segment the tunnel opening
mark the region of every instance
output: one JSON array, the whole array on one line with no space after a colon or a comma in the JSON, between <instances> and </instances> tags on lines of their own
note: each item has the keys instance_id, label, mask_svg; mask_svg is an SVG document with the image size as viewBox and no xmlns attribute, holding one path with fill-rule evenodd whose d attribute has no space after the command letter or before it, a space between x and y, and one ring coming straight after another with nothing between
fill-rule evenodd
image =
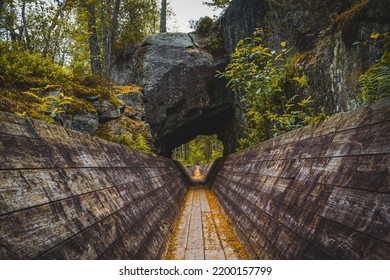
<instances>
[{"instance_id":1,"label":"tunnel opening","mask_svg":"<svg viewBox=\"0 0 390 280\"><path fill-rule=\"evenodd\" d=\"M219 140L217 134L211 135L199 135L192 140L174 149L172 153L172 159L178 161L182 163L186 166L192 166L207 165L216 159L222 157L224 148L223 142Z\"/></svg>"},{"instance_id":2,"label":"tunnel opening","mask_svg":"<svg viewBox=\"0 0 390 280\"><path fill-rule=\"evenodd\" d=\"M184 125L177 127L172 131L166 134L154 142L156 153L162 156L173 159L173 151L182 145L191 141L200 135L207 136L212 136L222 142L224 147L226 147L226 133L234 115L231 104L224 104L224 105L215 107L211 109L206 109L199 113L200 117L195 118L188 122ZM226 155L226 148L222 148L223 155Z\"/></svg>"}]
</instances>

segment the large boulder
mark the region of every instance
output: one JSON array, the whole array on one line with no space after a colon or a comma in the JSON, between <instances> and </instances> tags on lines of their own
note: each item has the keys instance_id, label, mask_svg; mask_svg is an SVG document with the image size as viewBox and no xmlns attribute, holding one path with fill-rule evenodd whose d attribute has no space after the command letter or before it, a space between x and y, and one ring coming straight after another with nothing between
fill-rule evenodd
<instances>
[{"instance_id":1,"label":"large boulder","mask_svg":"<svg viewBox=\"0 0 390 280\"><path fill-rule=\"evenodd\" d=\"M172 149L194 138L199 134L208 134L217 133L222 137L224 126L231 104L225 91L224 81L215 78L216 70L223 70L226 64L226 59L218 58L203 50L197 48L188 34L182 33L161 33L146 38L134 57L130 60L136 63L129 68L128 80L115 81L125 83L134 83L143 86L143 96L145 104L146 121L150 126L154 140L155 152L162 155L170 156Z\"/></svg>"}]
</instances>

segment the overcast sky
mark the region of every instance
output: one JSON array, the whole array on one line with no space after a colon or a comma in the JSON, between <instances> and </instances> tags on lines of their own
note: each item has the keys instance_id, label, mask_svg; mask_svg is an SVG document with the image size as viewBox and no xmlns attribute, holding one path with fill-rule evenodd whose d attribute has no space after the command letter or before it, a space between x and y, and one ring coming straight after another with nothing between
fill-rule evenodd
<instances>
[{"instance_id":1,"label":"overcast sky","mask_svg":"<svg viewBox=\"0 0 390 280\"><path fill-rule=\"evenodd\" d=\"M197 20L201 17L208 15L207 16L213 17L213 15L219 15L221 11L213 11L212 8L202 4L205 0L168 0L173 11L174 11L175 15L167 24L168 31L175 32L188 32L192 31L189 26L189 21L192 19Z\"/></svg>"}]
</instances>

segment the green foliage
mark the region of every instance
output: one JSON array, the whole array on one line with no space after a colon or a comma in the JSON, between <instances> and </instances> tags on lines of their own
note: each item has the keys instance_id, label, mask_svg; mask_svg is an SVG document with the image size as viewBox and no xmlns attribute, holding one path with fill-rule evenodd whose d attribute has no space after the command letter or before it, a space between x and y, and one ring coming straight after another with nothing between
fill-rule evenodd
<instances>
[{"instance_id":1,"label":"green foliage","mask_svg":"<svg viewBox=\"0 0 390 280\"><path fill-rule=\"evenodd\" d=\"M197 42L200 48L206 49L209 53L216 55L225 55L226 53L223 42L221 31L221 23L219 19L215 20L211 19L212 18L206 16L201 18L197 21L190 21L191 28L195 29L195 31L199 37L197 38Z\"/></svg>"},{"instance_id":2,"label":"green foliage","mask_svg":"<svg viewBox=\"0 0 390 280\"><path fill-rule=\"evenodd\" d=\"M71 70L62 67L52 62L50 59L46 58L39 54L33 54L23 51L11 50L8 44L3 43L1 47L4 47L0 57L0 74L5 85L11 87L16 86L23 87L40 86L43 84L53 83L65 85L73 78L73 74ZM3 50L8 49L8 52Z\"/></svg>"},{"instance_id":3,"label":"green foliage","mask_svg":"<svg viewBox=\"0 0 390 280\"><path fill-rule=\"evenodd\" d=\"M48 114L54 119L58 119L61 115L65 113L67 105L69 105L74 101L73 98L65 96L62 92L57 96L48 96L43 98L43 102L40 107L40 110Z\"/></svg>"},{"instance_id":4,"label":"green foliage","mask_svg":"<svg viewBox=\"0 0 390 280\"><path fill-rule=\"evenodd\" d=\"M390 36L386 33L382 34L376 33L371 34L371 39L379 41L383 44L384 53L379 62L373 65L364 73L359 77L358 82L358 101L363 105L369 104L378 99L390 96L390 53L389 48Z\"/></svg>"},{"instance_id":5,"label":"green foliage","mask_svg":"<svg viewBox=\"0 0 390 280\"><path fill-rule=\"evenodd\" d=\"M384 56L383 54L381 61L377 63L372 66L363 74L359 78L358 83L359 89L358 96L358 100L364 105L370 104L374 101L384 97L390 96L390 52L387 52Z\"/></svg>"},{"instance_id":6,"label":"green foliage","mask_svg":"<svg viewBox=\"0 0 390 280\"><path fill-rule=\"evenodd\" d=\"M128 135L126 134L122 134L118 136L110 133L109 137L111 141L124 145L128 146L135 149L145 152L151 152L151 149L148 143L143 135L141 134L136 135L134 139Z\"/></svg>"},{"instance_id":7,"label":"green foliage","mask_svg":"<svg viewBox=\"0 0 390 280\"><path fill-rule=\"evenodd\" d=\"M200 135L188 143L184 144L173 151L172 159L179 161L188 166L208 164L213 160L217 158L222 157L223 153L223 145L221 141L219 141L216 135L208 136Z\"/></svg>"},{"instance_id":8,"label":"green foliage","mask_svg":"<svg viewBox=\"0 0 390 280\"><path fill-rule=\"evenodd\" d=\"M128 46L140 43L145 36L155 33L158 29L159 9L158 0L121 0L119 9L116 13L113 7L116 1L106 0L68 1L37 1L17 0L11 1L0 1L0 42L12 44L12 48L20 52L24 51L33 54L39 54L51 61L63 65L71 66L77 75L87 75L91 74L89 53L90 49L89 40L91 33L88 27L89 12L85 6L89 5L93 6L96 17L96 24L97 36L99 41L97 45L100 49L101 59L107 54L102 46L104 40L113 38L113 45L110 49L110 55L117 53L122 49ZM113 24L113 17L119 18L117 24ZM112 26L113 32L107 33ZM105 29L107 34L102 34Z\"/></svg>"},{"instance_id":9,"label":"green foliage","mask_svg":"<svg viewBox=\"0 0 390 280\"><path fill-rule=\"evenodd\" d=\"M153 0L133 0L129 1L122 1L122 5L120 11L120 20L117 32L115 49L118 50L125 48L126 46L138 44L147 36L156 33L159 29L159 20L160 12L159 1ZM171 13L168 10L168 15Z\"/></svg>"},{"instance_id":10,"label":"green foliage","mask_svg":"<svg viewBox=\"0 0 390 280\"><path fill-rule=\"evenodd\" d=\"M241 149L252 146L260 142L288 131L295 129L316 119L315 117L311 117L310 106L311 99L302 97L298 95L288 96L285 90L286 83L294 84L298 88L307 87L307 81L305 76L293 77L288 71L290 67L286 63L286 56L291 50L286 48L288 42L281 42L279 50L272 50L263 45L263 39L264 34L262 29L257 29L250 38L247 38L238 42L235 50L230 56L230 63L226 68L225 72L218 72L216 76L227 79L227 87L231 88L234 93L242 97L241 100L246 110L245 130L246 134L246 138L239 141Z\"/></svg>"},{"instance_id":11,"label":"green foliage","mask_svg":"<svg viewBox=\"0 0 390 280\"><path fill-rule=\"evenodd\" d=\"M231 2L233 0L212 0L209 2L203 2L203 4L214 8L215 9L219 8L223 9L227 7Z\"/></svg>"},{"instance_id":12,"label":"green foliage","mask_svg":"<svg viewBox=\"0 0 390 280\"><path fill-rule=\"evenodd\" d=\"M192 27L194 28L196 33L202 36L206 36L210 31L212 27L213 23L213 19L207 16L203 17L202 16L199 20L194 23Z\"/></svg>"}]
</instances>

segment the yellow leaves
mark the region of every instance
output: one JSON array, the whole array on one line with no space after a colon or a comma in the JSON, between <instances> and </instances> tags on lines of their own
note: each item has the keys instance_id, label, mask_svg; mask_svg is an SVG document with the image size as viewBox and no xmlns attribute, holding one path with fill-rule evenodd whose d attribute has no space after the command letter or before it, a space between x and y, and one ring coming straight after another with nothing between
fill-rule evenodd
<instances>
[{"instance_id":1,"label":"yellow leaves","mask_svg":"<svg viewBox=\"0 0 390 280\"><path fill-rule=\"evenodd\" d=\"M142 88L139 86L131 85L119 86L121 85L117 85L113 87L115 91L121 94L129 94L127 93L142 91Z\"/></svg>"},{"instance_id":2,"label":"yellow leaves","mask_svg":"<svg viewBox=\"0 0 390 280\"><path fill-rule=\"evenodd\" d=\"M306 87L308 86L308 82L305 75L303 75L299 77L294 77L293 80L298 83L298 87L301 88Z\"/></svg>"},{"instance_id":3,"label":"yellow leaves","mask_svg":"<svg viewBox=\"0 0 390 280\"><path fill-rule=\"evenodd\" d=\"M280 44L281 47L284 48L287 46L287 42L286 41L282 41Z\"/></svg>"},{"instance_id":4,"label":"yellow leaves","mask_svg":"<svg viewBox=\"0 0 390 280\"><path fill-rule=\"evenodd\" d=\"M379 33L371 33L370 38L373 39L377 39L382 35Z\"/></svg>"},{"instance_id":5,"label":"yellow leaves","mask_svg":"<svg viewBox=\"0 0 390 280\"><path fill-rule=\"evenodd\" d=\"M309 98L303 99L299 102L297 104L302 107L305 107L309 104L313 102L312 98L310 97L312 96L307 97Z\"/></svg>"},{"instance_id":6,"label":"yellow leaves","mask_svg":"<svg viewBox=\"0 0 390 280\"><path fill-rule=\"evenodd\" d=\"M16 112L15 114L20 117L24 117L26 114L25 110L24 112L20 113L21 112Z\"/></svg>"}]
</instances>

